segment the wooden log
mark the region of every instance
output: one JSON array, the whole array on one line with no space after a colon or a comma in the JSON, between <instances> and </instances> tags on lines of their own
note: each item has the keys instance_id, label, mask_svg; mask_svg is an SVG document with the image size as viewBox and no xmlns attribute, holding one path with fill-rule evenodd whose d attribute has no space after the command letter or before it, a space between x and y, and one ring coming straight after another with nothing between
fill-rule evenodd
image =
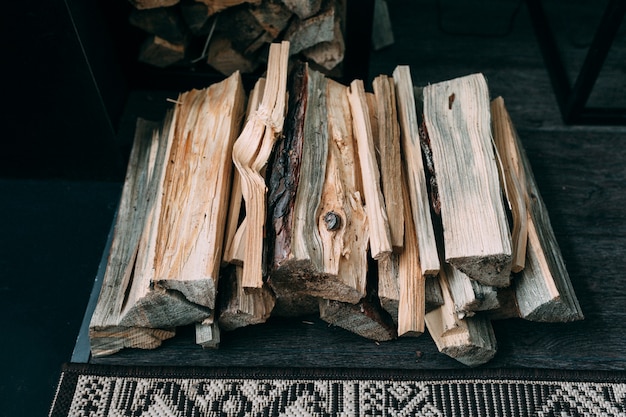
<instances>
[{"instance_id":1,"label":"wooden log","mask_svg":"<svg viewBox=\"0 0 626 417\"><path fill-rule=\"evenodd\" d=\"M502 200L502 194L492 141L488 86L482 74L474 74L430 85L424 88L424 120L429 137L438 188L444 236L445 260L472 278L484 284L502 287L509 285L512 259L511 238Z\"/></svg>"},{"instance_id":2,"label":"wooden log","mask_svg":"<svg viewBox=\"0 0 626 417\"><path fill-rule=\"evenodd\" d=\"M313 16L319 12L322 4L322 0L282 0L286 7L298 16L299 19L306 19Z\"/></svg>"},{"instance_id":3,"label":"wooden log","mask_svg":"<svg viewBox=\"0 0 626 417\"><path fill-rule=\"evenodd\" d=\"M389 254L392 250L388 221L380 184L380 176L374 146L368 107L362 80L354 80L347 91L352 115L354 134L356 139L358 156L361 172L365 204L369 225L369 239L371 256L376 259Z\"/></svg>"},{"instance_id":4,"label":"wooden log","mask_svg":"<svg viewBox=\"0 0 626 417\"><path fill-rule=\"evenodd\" d=\"M245 231L245 214L242 209L244 204L242 191L241 180L239 172L235 169L233 172L233 179L229 203L228 216L225 230L223 263L242 265L245 251L244 241ZM246 113L246 124L258 109L265 86L265 78L259 77L250 93Z\"/></svg>"},{"instance_id":5,"label":"wooden log","mask_svg":"<svg viewBox=\"0 0 626 417\"><path fill-rule=\"evenodd\" d=\"M438 276L429 275L425 277L425 311L426 313L440 306L444 303L443 297L441 289L439 282Z\"/></svg>"},{"instance_id":6,"label":"wooden log","mask_svg":"<svg viewBox=\"0 0 626 417\"><path fill-rule=\"evenodd\" d=\"M150 220L150 211L156 196L156 185L163 170L162 163L168 144L168 131L172 118L171 112L166 119L162 132L157 122L148 122L142 119L137 120L134 143L131 151L125 180L115 222L114 234L104 275L101 291L89 325L89 331L91 350L94 356L109 355L127 347L150 349L159 346L162 340L173 337L175 333L169 321L151 319L143 322L130 322L124 318L135 306L132 300L128 300L127 296L132 287L144 284L149 287L142 276L135 274L135 267L138 256L142 253L140 248L145 226ZM194 319L201 320L210 315L210 311L182 302L173 313L172 321ZM159 291L152 294L148 301L152 300L154 306L164 299L163 292Z\"/></svg>"},{"instance_id":7,"label":"wooden log","mask_svg":"<svg viewBox=\"0 0 626 417\"><path fill-rule=\"evenodd\" d=\"M306 49L323 42L329 42L333 40L334 29L336 17L334 4L328 1L326 9L312 17L304 19L294 19L286 30L283 38L291 43L291 54L295 55Z\"/></svg>"},{"instance_id":8,"label":"wooden log","mask_svg":"<svg viewBox=\"0 0 626 417\"><path fill-rule=\"evenodd\" d=\"M263 257L265 229L266 203L266 191L265 179L261 173L265 168L276 141L283 129L284 116L286 104L285 100L289 46L288 42L272 43L270 48L267 75L262 101L254 115L247 121L243 130L235 143L233 151L233 160L241 178L242 192L245 203L246 217L243 283L244 288L261 288L263 284Z\"/></svg>"},{"instance_id":9,"label":"wooden log","mask_svg":"<svg viewBox=\"0 0 626 417\"><path fill-rule=\"evenodd\" d=\"M497 296L498 308L485 312L491 320L500 320L512 318L519 318L520 314L515 295L514 285L504 288L497 288Z\"/></svg>"},{"instance_id":10,"label":"wooden log","mask_svg":"<svg viewBox=\"0 0 626 417\"><path fill-rule=\"evenodd\" d=\"M576 296L557 241L552 228L547 208L541 196L528 159L506 109L502 98L497 98L492 103L493 123L507 125L502 128L496 127L494 132L507 132L507 136L502 139L507 141L510 151L518 165L520 177L524 178L527 188L526 192L529 197L527 210L529 214L528 223L528 237L525 267L514 279L515 296L521 317L531 321L560 322L582 320L584 316Z\"/></svg>"},{"instance_id":11,"label":"wooden log","mask_svg":"<svg viewBox=\"0 0 626 417\"><path fill-rule=\"evenodd\" d=\"M450 294L449 288L445 280L440 280L441 287L444 300L444 304L426 314L425 319L426 326L439 351L468 366L477 366L485 363L492 359L497 350L497 344L491 323L485 315L477 315L460 319L456 313L453 299Z\"/></svg>"},{"instance_id":12,"label":"wooden log","mask_svg":"<svg viewBox=\"0 0 626 417\"><path fill-rule=\"evenodd\" d=\"M220 328L217 322L215 321L213 315L200 323L195 323L195 343L205 348L210 348L217 349L221 341L221 337Z\"/></svg>"},{"instance_id":13,"label":"wooden log","mask_svg":"<svg viewBox=\"0 0 626 417\"><path fill-rule=\"evenodd\" d=\"M318 65L327 71L331 71L337 68L339 64L343 62L345 54L345 40L341 29L341 25L339 21L335 21L333 32L333 40L321 42L303 50L301 53L306 59Z\"/></svg>"},{"instance_id":14,"label":"wooden log","mask_svg":"<svg viewBox=\"0 0 626 417\"><path fill-rule=\"evenodd\" d=\"M245 55L238 49L234 47L230 39L221 35L212 37L206 61L210 66L225 76L229 76L238 71L243 74L247 74L255 72L260 67L260 62L254 55Z\"/></svg>"},{"instance_id":15,"label":"wooden log","mask_svg":"<svg viewBox=\"0 0 626 417\"><path fill-rule=\"evenodd\" d=\"M172 65L184 60L186 54L187 46L185 43L172 43L157 36L151 35L146 38L141 45L138 55L138 61L161 68L164 68Z\"/></svg>"},{"instance_id":16,"label":"wooden log","mask_svg":"<svg viewBox=\"0 0 626 417\"><path fill-rule=\"evenodd\" d=\"M374 7L372 27L372 38L371 40L372 48L375 52L391 45L395 42L388 6L386 0L374 0Z\"/></svg>"},{"instance_id":17,"label":"wooden log","mask_svg":"<svg viewBox=\"0 0 626 417\"><path fill-rule=\"evenodd\" d=\"M228 39L231 43L234 50L245 56L251 55L258 51L263 47L272 42L274 39L257 20L248 7L233 7L220 13L216 25L215 33L221 37Z\"/></svg>"},{"instance_id":18,"label":"wooden log","mask_svg":"<svg viewBox=\"0 0 626 417\"><path fill-rule=\"evenodd\" d=\"M130 3L137 9L141 10L150 9L173 6L179 3L181 0L130 0Z\"/></svg>"},{"instance_id":19,"label":"wooden log","mask_svg":"<svg viewBox=\"0 0 626 417\"><path fill-rule=\"evenodd\" d=\"M177 44L183 43L186 39L188 30L179 8L175 7L162 7L158 8L144 10L132 9L127 20L131 25L141 29L150 34L155 35L172 43Z\"/></svg>"},{"instance_id":20,"label":"wooden log","mask_svg":"<svg viewBox=\"0 0 626 417\"><path fill-rule=\"evenodd\" d=\"M235 6L245 4L249 4L256 5L260 4L262 0L194 0L200 2L206 5L208 10L207 10L209 15L224 11L224 10L236 8Z\"/></svg>"},{"instance_id":21,"label":"wooden log","mask_svg":"<svg viewBox=\"0 0 626 417\"><path fill-rule=\"evenodd\" d=\"M355 162L355 147L345 87L312 70L305 64L299 64L293 73L290 91L290 102L284 138L276 149L269 179L269 200L268 217L273 222L268 235L272 266L268 282L279 299L289 299L294 292L299 297L303 295L356 303L365 296L367 269L367 219L360 196L359 177Z\"/></svg>"},{"instance_id":22,"label":"wooden log","mask_svg":"<svg viewBox=\"0 0 626 417\"><path fill-rule=\"evenodd\" d=\"M240 266L233 266L226 269L221 279L220 292L220 297L223 301L220 309L218 321L220 328L226 331L231 331L238 328L265 322L269 318L275 303L275 298L273 294L267 286L251 291L245 291L242 284L243 274L243 268Z\"/></svg>"},{"instance_id":23,"label":"wooden log","mask_svg":"<svg viewBox=\"0 0 626 417\"><path fill-rule=\"evenodd\" d=\"M293 14L280 0L264 0L259 5L249 7L250 12L254 17L262 28L274 39L278 38L281 33L285 30Z\"/></svg>"},{"instance_id":24,"label":"wooden log","mask_svg":"<svg viewBox=\"0 0 626 417\"><path fill-rule=\"evenodd\" d=\"M400 149L400 134L396 104L395 85L393 79L385 75L380 75L374 79L373 86L376 103L376 109L378 125L378 134L375 146L380 158L380 169L383 195L389 224L391 243L394 248L402 248L404 243L405 225L403 194L403 179Z\"/></svg>"},{"instance_id":25,"label":"wooden log","mask_svg":"<svg viewBox=\"0 0 626 417\"><path fill-rule=\"evenodd\" d=\"M413 84L411 78L409 66L397 66L393 73L395 83L398 114L401 132L401 140L404 168L406 173L410 199L417 237L422 275L426 276L435 275L439 272L440 264L437 246L432 221L426 183L426 176L423 165Z\"/></svg>"}]
</instances>

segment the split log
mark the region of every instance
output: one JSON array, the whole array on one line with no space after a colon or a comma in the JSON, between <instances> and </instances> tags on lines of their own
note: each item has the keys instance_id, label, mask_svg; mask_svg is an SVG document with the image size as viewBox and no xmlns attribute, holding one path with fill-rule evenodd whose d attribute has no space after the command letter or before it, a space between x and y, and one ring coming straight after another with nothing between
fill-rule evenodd
<instances>
[{"instance_id":1,"label":"split log","mask_svg":"<svg viewBox=\"0 0 626 417\"><path fill-rule=\"evenodd\" d=\"M403 176L400 149L400 134L396 104L395 85L393 79L385 75L380 75L373 80L373 87L376 103L376 108L378 133L376 139L375 147L380 158L380 169L383 195L389 224L391 243L394 248L402 248L404 243L405 223L402 181Z\"/></svg>"},{"instance_id":2,"label":"split log","mask_svg":"<svg viewBox=\"0 0 626 417\"><path fill-rule=\"evenodd\" d=\"M337 67L344 60L345 52L345 43L344 38L339 21L335 21L333 32L333 40L321 42L302 51L302 55L308 60L318 65L327 71L331 71Z\"/></svg>"},{"instance_id":3,"label":"split log","mask_svg":"<svg viewBox=\"0 0 626 417\"><path fill-rule=\"evenodd\" d=\"M393 73L396 91L398 115L400 124L404 168L406 175L412 211L417 237L422 275L426 276L435 275L439 272L440 264L438 252L432 221L426 183L426 176L423 165L413 84L411 78L409 66L397 66Z\"/></svg>"},{"instance_id":4,"label":"split log","mask_svg":"<svg viewBox=\"0 0 626 417\"><path fill-rule=\"evenodd\" d=\"M187 27L179 9L174 7L165 8L165 7L143 10L133 9L130 13L128 19L130 24L145 31L150 34L155 35L172 43L176 44L180 44L184 42L187 36Z\"/></svg>"},{"instance_id":5,"label":"split log","mask_svg":"<svg viewBox=\"0 0 626 417\"><path fill-rule=\"evenodd\" d=\"M164 68L184 60L186 54L187 46L185 43L173 43L154 35L146 38L140 47L138 58L139 61L157 67Z\"/></svg>"},{"instance_id":6,"label":"split log","mask_svg":"<svg viewBox=\"0 0 626 417\"><path fill-rule=\"evenodd\" d=\"M263 284L263 253L265 230L266 200L266 191L265 179L261 173L265 168L275 143L283 129L284 116L286 105L287 70L289 51L289 42L273 43L270 48L266 83L261 103L258 109L248 121L235 143L233 151L233 160L240 176L246 213L245 244L246 249L244 259L243 284L244 288L261 288Z\"/></svg>"},{"instance_id":7,"label":"split log","mask_svg":"<svg viewBox=\"0 0 626 417\"><path fill-rule=\"evenodd\" d=\"M508 144L508 155L517 165L520 175L525 181L527 188L526 192L529 197L527 210L529 214L528 223L528 237L525 267L514 279L515 295L521 318L534 321L563 322L582 320L584 317L576 296L557 241L550 222L547 208L541 196L528 159L506 109L502 98L498 98L493 101L491 110L495 124L494 131L505 136L500 138Z\"/></svg>"},{"instance_id":8,"label":"split log","mask_svg":"<svg viewBox=\"0 0 626 417\"><path fill-rule=\"evenodd\" d=\"M512 259L511 238L502 199L502 194L492 141L488 89L483 74L474 74L447 81L429 85L423 89L424 101L424 120L429 137L438 189L444 235L445 260L472 278L484 284L502 287L509 285Z\"/></svg>"},{"instance_id":9,"label":"split log","mask_svg":"<svg viewBox=\"0 0 626 417\"><path fill-rule=\"evenodd\" d=\"M255 18L261 27L275 40L286 28L293 14L280 0L263 0L260 4L249 8L250 12Z\"/></svg>"},{"instance_id":10,"label":"split log","mask_svg":"<svg viewBox=\"0 0 626 417\"><path fill-rule=\"evenodd\" d=\"M327 2L328 7L315 16L304 19L294 19L285 32L284 39L290 42L291 46L291 55L295 55L304 50L322 42L329 42L333 40L333 32L336 18L335 13L335 8L333 2Z\"/></svg>"},{"instance_id":11,"label":"split log","mask_svg":"<svg viewBox=\"0 0 626 417\"><path fill-rule=\"evenodd\" d=\"M204 348L210 348L217 349L221 341L221 335L219 326L217 322L215 321L213 315L200 323L195 323L195 339L196 343Z\"/></svg>"},{"instance_id":12,"label":"split log","mask_svg":"<svg viewBox=\"0 0 626 417\"><path fill-rule=\"evenodd\" d=\"M497 292L495 288L483 285L471 279L465 274L449 264L444 263L444 267L440 273L440 279L447 280L447 284L454 302L455 312L459 318L469 317L474 316L477 311L492 310L499 307L497 296Z\"/></svg>"},{"instance_id":13,"label":"split log","mask_svg":"<svg viewBox=\"0 0 626 417\"><path fill-rule=\"evenodd\" d=\"M223 301L220 309L218 321L220 328L226 331L231 331L238 328L265 322L269 318L275 303L275 299L273 293L265 285L259 289L245 291L242 284L243 274L243 270L241 266L233 266L226 269L221 279L220 292L220 297Z\"/></svg>"},{"instance_id":14,"label":"split log","mask_svg":"<svg viewBox=\"0 0 626 417\"><path fill-rule=\"evenodd\" d=\"M220 13L215 30L217 35L230 41L234 50L239 52L242 56L250 56L275 39L268 33L251 12L249 8L243 7L234 7Z\"/></svg>"},{"instance_id":15,"label":"split log","mask_svg":"<svg viewBox=\"0 0 626 417\"><path fill-rule=\"evenodd\" d=\"M369 239L371 255L375 260L392 252L392 248L388 222L384 200L380 186L380 174L377 163L369 112L362 80L353 80L348 91L348 98L352 115L353 127L357 145L357 151L361 172L365 205L369 226Z\"/></svg>"},{"instance_id":16,"label":"split log","mask_svg":"<svg viewBox=\"0 0 626 417\"><path fill-rule=\"evenodd\" d=\"M298 16L299 19L306 19L316 14L320 11L322 0L282 0L286 7Z\"/></svg>"},{"instance_id":17,"label":"split log","mask_svg":"<svg viewBox=\"0 0 626 417\"><path fill-rule=\"evenodd\" d=\"M444 302L438 276L429 275L425 277L425 313L427 313L444 304Z\"/></svg>"},{"instance_id":18,"label":"split log","mask_svg":"<svg viewBox=\"0 0 626 417\"><path fill-rule=\"evenodd\" d=\"M497 344L490 320L484 315L477 315L461 319L457 316L449 288L445 279L440 281L444 301L443 305L425 315L426 326L439 351L468 366L477 366L485 363L492 359L497 350Z\"/></svg>"},{"instance_id":19,"label":"split log","mask_svg":"<svg viewBox=\"0 0 626 417\"><path fill-rule=\"evenodd\" d=\"M367 259L367 219L360 196L354 141L345 87L312 70L304 63L294 69L290 91L290 101L284 138L276 149L269 179L269 198L268 217L273 222L268 235L272 266L268 282L279 300L287 300L294 296L300 297L304 295L355 303L366 295Z\"/></svg>"},{"instance_id":20,"label":"split log","mask_svg":"<svg viewBox=\"0 0 626 417\"><path fill-rule=\"evenodd\" d=\"M229 76L238 71L244 74L252 73L258 69L260 65L260 61L255 56L245 55L232 45L231 40L220 35L213 37L210 44L206 61L210 66L225 76Z\"/></svg>"}]
</instances>

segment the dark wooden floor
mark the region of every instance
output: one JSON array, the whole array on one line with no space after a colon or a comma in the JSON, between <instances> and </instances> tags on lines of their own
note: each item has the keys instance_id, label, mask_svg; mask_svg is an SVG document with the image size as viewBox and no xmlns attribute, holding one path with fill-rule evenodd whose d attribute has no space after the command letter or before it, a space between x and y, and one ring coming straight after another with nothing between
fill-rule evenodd
<instances>
[{"instance_id":1,"label":"dark wooden floor","mask_svg":"<svg viewBox=\"0 0 626 417\"><path fill-rule=\"evenodd\" d=\"M393 46L371 54L369 75L390 74L397 64L410 64L415 85L421 85L481 71L487 76L492 96L503 95L530 160L586 320L565 324L543 324L511 320L494 323L500 351L486 367L528 367L582 369L626 369L626 229L626 126L568 126L563 124L525 5L517 0L474 2L458 0L388 0L396 42ZM69 361L119 196L121 183L59 178L0 178L2 235L0 239L0 310L6 319L0 351L4 360L0 368L0 415L43 415L51 400L62 361ZM301 320L277 321L224 334L220 350L202 350L193 343L191 329L181 329L179 336L153 351L124 351L92 363L147 364L361 367L447 369L462 366L438 352L429 336L376 344L312 318L310 325ZM571 77L576 75L606 2L551 0L545 2ZM623 25L590 101L594 104L626 106L626 31ZM132 96L120 132L123 143L135 117L151 112L159 93L139 92Z\"/></svg>"}]
</instances>

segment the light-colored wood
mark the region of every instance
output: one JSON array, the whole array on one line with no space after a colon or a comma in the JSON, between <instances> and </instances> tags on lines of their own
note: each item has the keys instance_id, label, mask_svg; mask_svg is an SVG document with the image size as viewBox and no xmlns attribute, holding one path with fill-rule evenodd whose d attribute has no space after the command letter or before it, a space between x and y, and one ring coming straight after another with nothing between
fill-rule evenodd
<instances>
[{"instance_id":1,"label":"light-colored wood","mask_svg":"<svg viewBox=\"0 0 626 417\"><path fill-rule=\"evenodd\" d=\"M206 319L200 323L195 323L195 343L205 348L210 348L217 349L221 341L221 337L220 328L217 322L215 321L213 316Z\"/></svg>"},{"instance_id":2,"label":"light-colored wood","mask_svg":"<svg viewBox=\"0 0 626 417\"><path fill-rule=\"evenodd\" d=\"M508 138L512 153L518 156L514 159L519 161L520 176L524 177L527 188L529 207L527 254L524 270L514 279L514 286L517 304L522 318L533 321L556 322L564 322L582 320L584 316L576 296L557 241L552 228L547 208L542 198L532 171L532 168L513 126L509 126L509 131L515 133ZM512 123L502 99L496 99L493 105L500 107L496 112L500 123Z\"/></svg>"},{"instance_id":3,"label":"light-colored wood","mask_svg":"<svg viewBox=\"0 0 626 417\"><path fill-rule=\"evenodd\" d=\"M371 255L375 260L392 252L388 221L380 184L380 174L376 158L369 112L362 80L354 80L347 91L352 115L354 135L357 143L357 152L361 171L364 197L369 226L369 238Z\"/></svg>"},{"instance_id":4,"label":"light-colored wood","mask_svg":"<svg viewBox=\"0 0 626 417\"><path fill-rule=\"evenodd\" d=\"M242 284L243 270L242 266L233 266L225 271L224 275L221 279L227 281L219 288L225 290L220 296L223 300L224 307L220 311L218 321L220 328L226 331L231 331L238 328L265 322L269 318L275 303L275 298L272 292L265 285L261 288L252 290L245 291Z\"/></svg>"},{"instance_id":5,"label":"light-colored wood","mask_svg":"<svg viewBox=\"0 0 626 417\"><path fill-rule=\"evenodd\" d=\"M472 74L451 80L429 85L423 88L424 104L424 119L430 143L441 207L441 220L443 225L445 260L472 278L484 284L502 287L509 285L512 259L511 237L505 212L492 141L488 87L483 74Z\"/></svg>"},{"instance_id":6,"label":"light-colored wood","mask_svg":"<svg viewBox=\"0 0 626 417\"><path fill-rule=\"evenodd\" d=\"M402 175L400 175L401 190L403 195L403 202L404 218L406 222L407 229L404 235L404 246L399 258L399 275L400 299L398 313L398 336L419 336L424 333L425 297L425 278L421 271L419 256L419 251L415 229L415 223L412 218L410 202L408 196L408 187L405 182ZM401 170L398 174L402 174Z\"/></svg>"},{"instance_id":7,"label":"light-colored wood","mask_svg":"<svg viewBox=\"0 0 626 417\"><path fill-rule=\"evenodd\" d=\"M478 311L498 309L497 291L494 287L486 286L476 281L471 279L465 274L449 264L445 263L443 270L440 274L442 279L446 279L451 293L451 296L454 301L455 311L460 319L465 317L472 316Z\"/></svg>"},{"instance_id":8,"label":"light-colored wood","mask_svg":"<svg viewBox=\"0 0 626 417\"><path fill-rule=\"evenodd\" d=\"M390 314L397 327L398 321L398 314L400 299L399 270L399 263L400 253L393 252L385 256L381 257L378 261L378 295L382 308Z\"/></svg>"},{"instance_id":9,"label":"light-colored wood","mask_svg":"<svg viewBox=\"0 0 626 417\"><path fill-rule=\"evenodd\" d=\"M233 172L233 178L229 203L228 215L225 230L223 263L243 264L243 254L245 250L243 237L245 236L245 216L241 216L241 210L244 203L240 175L236 168ZM265 85L265 78L260 77L256 82L250 94L247 106L246 115L246 124L252 116L257 110L260 103Z\"/></svg>"},{"instance_id":10,"label":"light-colored wood","mask_svg":"<svg viewBox=\"0 0 626 417\"><path fill-rule=\"evenodd\" d=\"M340 22L336 19L333 30L333 39L329 41L320 42L302 51L302 55L307 59L315 63L328 71L335 69L344 59L345 53L345 43Z\"/></svg>"},{"instance_id":11,"label":"light-colored wood","mask_svg":"<svg viewBox=\"0 0 626 417\"><path fill-rule=\"evenodd\" d=\"M336 17L335 12L335 7L333 2L327 2L327 8L314 16L303 19L293 19L292 22L286 30L283 38L291 43L291 49L290 53L294 55L306 49L323 42L329 42L333 40Z\"/></svg>"},{"instance_id":12,"label":"light-colored wood","mask_svg":"<svg viewBox=\"0 0 626 417\"><path fill-rule=\"evenodd\" d=\"M512 228L511 233L513 258L511 270L515 273L519 272L525 267L526 250L528 235L528 213L527 208L529 204L526 179L515 143L516 133L512 122L505 108L503 99L499 97L491 101L492 127L494 141L501 166L505 191L512 217Z\"/></svg>"},{"instance_id":13,"label":"light-colored wood","mask_svg":"<svg viewBox=\"0 0 626 417\"><path fill-rule=\"evenodd\" d=\"M184 59L186 51L186 43L173 43L154 35L151 35L146 38L141 45L138 55L138 60L141 62L158 67L164 68L174 64Z\"/></svg>"},{"instance_id":14,"label":"light-colored wood","mask_svg":"<svg viewBox=\"0 0 626 417\"><path fill-rule=\"evenodd\" d=\"M173 141L167 159L167 168L163 184L161 209L156 215L157 223L153 262L154 274L153 283L165 289L177 291L193 303L214 309L223 248L223 240L231 183L233 143L240 129L244 114L245 96L240 74L236 73L230 77L203 90L191 90L180 95L178 100Z\"/></svg>"},{"instance_id":15,"label":"light-colored wood","mask_svg":"<svg viewBox=\"0 0 626 417\"><path fill-rule=\"evenodd\" d=\"M318 13L322 4L322 0L281 0L286 6L289 9L298 16L299 19L306 19Z\"/></svg>"},{"instance_id":16,"label":"light-colored wood","mask_svg":"<svg viewBox=\"0 0 626 417\"><path fill-rule=\"evenodd\" d=\"M444 300L444 304L425 315L425 324L439 351L468 366L477 366L485 363L492 359L497 350L497 344L491 323L485 315L479 315L459 319L446 280L440 280L441 287Z\"/></svg>"},{"instance_id":17,"label":"light-colored wood","mask_svg":"<svg viewBox=\"0 0 626 417\"><path fill-rule=\"evenodd\" d=\"M430 206L426 183L426 175L424 169L419 134L414 90L409 67L402 65L396 67L393 73L393 78L395 83L398 114L401 132L401 146L410 199L417 237L422 275L435 275L439 272L440 264L438 252L431 216Z\"/></svg>"},{"instance_id":18,"label":"light-colored wood","mask_svg":"<svg viewBox=\"0 0 626 417\"><path fill-rule=\"evenodd\" d=\"M372 27L372 37L371 41L373 50L377 51L392 45L395 41L390 17L388 7L386 0L374 0L374 7Z\"/></svg>"},{"instance_id":19,"label":"light-colored wood","mask_svg":"<svg viewBox=\"0 0 626 417\"><path fill-rule=\"evenodd\" d=\"M266 83L261 103L256 113L247 121L243 130L235 143L233 151L233 160L241 178L242 192L245 203L247 224L246 229L243 286L251 288L261 288L263 284L263 263L262 258L264 233L265 235L266 193L265 178L260 174L265 167L275 143L282 130L284 121L287 71L289 48L289 42L272 43L270 47Z\"/></svg>"},{"instance_id":20,"label":"light-colored wood","mask_svg":"<svg viewBox=\"0 0 626 417\"><path fill-rule=\"evenodd\" d=\"M396 248L404 247L405 221L402 185L404 181L398 180L403 177L400 148L400 131L396 103L395 84L392 78L385 75L380 75L373 80L373 87L376 103L377 124L378 132L375 146L380 158L380 170L382 186L382 191L386 208L392 246Z\"/></svg>"},{"instance_id":21,"label":"light-colored wood","mask_svg":"<svg viewBox=\"0 0 626 417\"><path fill-rule=\"evenodd\" d=\"M272 270L268 280L280 303L289 305L292 298L321 297L355 304L365 296L367 273L367 241L368 231L367 216L361 199L360 176L356 162L356 145L353 138L351 115L345 86L326 78L320 73L309 68L307 64L301 64L294 69L292 86L290 90L290 111L284 138L276 149L275 160L269 180L269 217L273 221L271 234Z\"/></svg>"}]
</instances>

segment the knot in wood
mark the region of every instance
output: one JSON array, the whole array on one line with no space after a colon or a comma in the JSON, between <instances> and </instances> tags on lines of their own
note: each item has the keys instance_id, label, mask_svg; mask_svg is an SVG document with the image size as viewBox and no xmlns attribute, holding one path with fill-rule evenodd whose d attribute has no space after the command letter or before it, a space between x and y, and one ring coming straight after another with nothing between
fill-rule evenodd
<instances>
[{"instance_id":1,"label":"knot in wood","mask_svg":"<svg viewBox=\"0 0 626 417\"><path fill-rule=\"evenodd\" d=\"M327 230L330 231L338 230L341 226L341 218L338 214L333 211L328 211L324 216L324 221L326 225Z\"/></svg>"}]
</instances>

